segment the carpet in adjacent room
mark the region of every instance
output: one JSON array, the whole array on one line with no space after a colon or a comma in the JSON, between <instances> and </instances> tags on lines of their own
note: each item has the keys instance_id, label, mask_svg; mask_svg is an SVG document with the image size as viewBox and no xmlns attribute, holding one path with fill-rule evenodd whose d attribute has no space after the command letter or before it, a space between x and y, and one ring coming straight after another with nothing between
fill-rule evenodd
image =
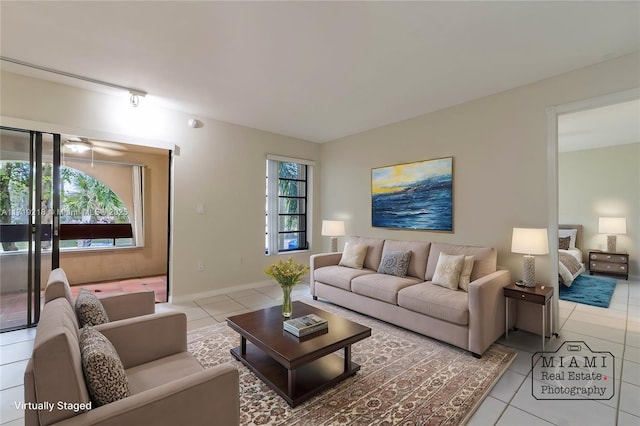
<instances>
[{"instance_id":1,"label":"carpet in adjacent room","mask_svg":"<svg viewBox=\"0 0 640 426\"><path fill-rule=\"evenodd\" d=\"M233 363L240 371L240 424L245 425L298 425L302 426L348 424L380 425L385 424L411 424L458 425L466 422L485 398L516 356L511 350L496 344L490 347L480 359L474 358L469 352L333 305L304 298L304 302L345 317L372 328L372 337L352 345L352 358L362 366L357 375L342 382L297 407L292 408L245 367L230 355L229 350L239 344L240 336L223 323L188 332L188 349L205 368L224 363Z\"/></svg>"},{"instance_id":2,"label":"carpet in adjacent room","mask_svg":"<svg viewBox=\"0 0 640 426\"><path fill-rule=\"evenodd\" d=\"M560 283L559 288L559 299L599 307L608 308L617 282L617 279L587 275L580 275L574 279L570 288Z\"/></svg>"}]
</instances>

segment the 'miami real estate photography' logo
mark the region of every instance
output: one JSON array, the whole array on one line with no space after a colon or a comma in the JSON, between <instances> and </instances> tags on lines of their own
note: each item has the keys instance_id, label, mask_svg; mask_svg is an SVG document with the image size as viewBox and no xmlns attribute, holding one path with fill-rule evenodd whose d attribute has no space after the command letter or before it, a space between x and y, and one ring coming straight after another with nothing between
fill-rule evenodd
<instances>
[{"instance_id":1,"label":"'miami real estate photography' logo","mask_svg":"<svg viewBox=\"0 0 640 426\"><path fill-rule=\"evenodd\" d=\"M566 400L607 400L613 398L615 386L614 369L615 359L611 352L605 351L593 351L584 341L566 341L554 352L536 352L532 358L532 394L536 399L543 400L561 399Z\"/></svg>"}]
</instances>

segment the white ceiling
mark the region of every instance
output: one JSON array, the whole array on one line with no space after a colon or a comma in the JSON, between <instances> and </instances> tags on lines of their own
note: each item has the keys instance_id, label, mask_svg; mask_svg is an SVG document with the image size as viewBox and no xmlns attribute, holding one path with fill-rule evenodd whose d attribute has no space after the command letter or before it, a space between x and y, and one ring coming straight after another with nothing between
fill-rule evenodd
<instances>
[{"instance_id":1,"label":"white ceiling","mask_svg":"<svg viewBox=\"0 0 640 426\"><path fill-rule=\"evenodd\" d=\"M640 99L583 111L558 116L558 147L560 152L581 150L636 143L640 143Z\"/></svg>"},{"instance_id":2,"label":"white ceiling","mask_svg":"<svg viewBox=\"0 0 640 426\"><path fill-rule=\"evenodd\" d=\"M324 142L416 116L529 83L636 51L640 48L640 2L525 2L177 2L10 2L0 2L1 50L3 56L147 91L150 96L143 101L155 101L200 117L208 117L317 142ZM2 62L2 68L12 72L31 73L27 69ZM40 77L60 81L55 75L45 74Z\"/></svg>"}]
</instances>

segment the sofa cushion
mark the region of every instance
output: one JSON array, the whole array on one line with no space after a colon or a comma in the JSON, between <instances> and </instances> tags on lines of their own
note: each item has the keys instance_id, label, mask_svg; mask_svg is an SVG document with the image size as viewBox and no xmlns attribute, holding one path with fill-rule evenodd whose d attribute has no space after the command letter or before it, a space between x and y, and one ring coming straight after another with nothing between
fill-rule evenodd
<instances>
[{"instance_id":1,"label":"sofa cushion","mask_svg":"<svg viewBox=\"0 0 640 426\"><path fill-rule=\"evenodd\" d=\"M62 401L78 403L86 403L90 401L83 374L78 336L78 324L73 308L64 297L47 302L42 309L34 341L32 360L35 394L39 401ZM72 417L78 414L72 410L38 410L39 424L53 424L67 418Z\"/></svg>"},{"instance_id":2,"label":"sofa cushion","mask_svg":"<svg viewBox=\"0 0 640 426\"><path fill-rule=\"evenodd\" d=\"M126 370L127 378L131 395L139 393L202 371L204 369L195 358L187 352L179 353L133 367Z\"/></svg>"},{"instance_id":3,"label":"sofa cushion","mask_svg":"<svg viewBox=\"0 0 640 426\"><path fill-rule=\"evenodd\" d=\"M89 392L93 401L99 406L108 404L126 397L130 395L127 379L123 365L114 347L104 335L88 325L81 330L79 343L81 352L83 370Z\"/></svg>"},{"instance_id":4,"label":"sofa cushion","mask_svg":"<svg viewBox=\"0 0 640 426\"><path fill-rule=\"evenodd\" d=\"M44 294L45 303L55 299L65 297L71 306L74 303L69 283L64 270L60 268L56 268L50 272Z\"/></svg>"},{"instance_id":5,"label":"sofa cushion","mask_svg":"<svg viewBox=\"0 0 640 426\"><path fill-rule=\"evenodd\" d=\"M437 285L453 290L457 290L459 284L461 273L464 265L465 255L449 255L445 253L440 253L432 282Z\"/></svg>"},{"instance_id":6,"label":"sofa cushion","mask_svg":"<svg viewBox=\"0 0 640 426\"><path fill-rule=\"evenodd\" d=\"M462 270L460 276L458 287L465 292L468 291L468 285L469 287L471 273L474 265L474 256L465 256Z\"/></svg>"},{"instance_id":7,"label":"sofa cushion","mask_svg":"<svg viewBox=\"0 0 640 426\"><path fill-rule=\"evenodd\" d=\"M412 254L412 251L388 251L383 253L382 259L377 272L383 274L391 275L399 277L406 277L410 259Z\"/></svg>"},{"instance_id":8,"label":"sofa cushion","mask_svg":"<svg viewBox=\"0 0 640 426\"><path fill-rule=\"evenodd\" d=\"M368 246L364 244L357 244L346 242L344 248L341 258L339 262L339 266L343 266L358 269L362 269L365 257L366 257Z\"/></svg>"},{"instance_id":9,"label":"sofa cushion","mask_svg":"<svg viewBox=\"0 0 640 426\"><path fill-rule=\"evenodd\" d=\"M354 244L364 244L368 246L367 252L363 266L364 268L372 270L377 272L381 258L384 241L383 239L369 238L355 236L351 236L347 238L347 242Z\"/></svg>"},{"instance_id":10,"label":"sofa cushion","mask_svg":"<svg viewBox=\"0 0 640 426\"><path fill-rule=\"evenodd\" d=\"M390 275L382 274L371 274L354 278L351 284L352 292L358 294L393 304L397 304L397 294L401 289L418 284L421 280L411 277L402 278Z\"/></svg>"},{"instance_id":11,"label":"sofa cushion","mask_svg":"<svg viewBox=\"0 0 640 426\"><path fill-rule=\"evenodd\" d=\"M398 292L398 305L409 310L423 314L455 324L462 325L468 325L469 318L468 303L468 293L461 291L454 291L435 285L430 282L426 282L407 287Z\"/></svg>"},{"instance_id":12,"label":"sofa cushion","mask_svg":"<svg viewBox=\"0 0 640 426\"><path fill-rule=\"evenodd\" d=\"M480 247L457 245L442 243L432 243L430 249L428 261L426 270L425 281L432 281L440 252L453 255L457 255L474 256L474 264L471 275L470 280L473 281L496 271L497 265L497 253L494 248L486 247Z\"/></svg>"},{"instance_id":13,"label":"sofa cushion","mask_svg":"<svg viewBox=\"0 0 640 426\"><path fill-rule=\"evenodd\" d=\"M351 283L354 278L369 274L374 274L375 271L367 269L356 269L335 265L319 268L314 271L314 278L317 282L321 282L328 285L346 290L351 292Z\"/></svg>"},{"instance_id":14,"label":"sofa cushion","mask_svg":"<svg viewBox=\"0 0 640 426\"><path fill-rule=\"evenodd\" d=\"M430 243L428 242L405 241L389 240L385 240L383 248L383 253L389 251L411 251L412 253L407 270L407 275L424 280L425 272L429 253Z\"/></svg>"},{"instance_id":15,"label":"sofa cushion","mask_svg":"<svg viewBox=\"0 0 640 426\"><path fill-rule=\"evenodd\" d=\"M95 294L83 288L78 295L75 302L75 309L80 327L83 327L87 325L92 326L103 324L109 322L107 314L102 304Z\"/></svg>"}]
</instances>

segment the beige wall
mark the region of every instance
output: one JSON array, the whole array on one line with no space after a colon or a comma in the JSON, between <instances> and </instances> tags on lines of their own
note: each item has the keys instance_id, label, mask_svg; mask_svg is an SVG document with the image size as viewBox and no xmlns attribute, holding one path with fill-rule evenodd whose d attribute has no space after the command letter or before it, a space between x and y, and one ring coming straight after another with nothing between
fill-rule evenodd
<instances>
[{"instance_id":1,"label":"beige wall","mask_svg":"<svg viewBox=\"0 0 640 426\"><path fill-rule=\"evenodd\" d=\"M192 116L162 107L151 95L142 99L139 108L129 107L127 96L116 96L93 92L9 73L2 73L0 107L3 122L21 122L49 129L72 128L80 136L104 138L105 133L112 134L111 141L153 143L159 146L177 146L174 162L173 186L174 190L172 259L170 278L172 296L178 299L215 293L230 287L238 287L267 280L262 270L279 257L264 255L265 160L268 153L319 161L320 146L314 143L196 116L205 126L191 129L186 123ZM315 224L311 239L312 244L320 244L319 225ZM299 261L308 262L309 251L292 255ZM313 207L313 215L318 221L320 204L316 202ZM319 179L314 179L313 193L320 194ZM88 268L104 268L96 261L89 264ZM198 215L197 206L201 202L206 212ZM314 175L320 176L321 168L318 161ZM203 271L196 270L199 260L205 266ZM141 259L125 259L131 263L139 263Z\"/></svg>"},{"instance_id":2,"label":"beige wall","mask_svg":"<svg viewBox=\"0 0 640 426\"><path fill-rule=\"evenodd\" d=\"M606 249L606 236L598 233L598 217L627 217L627 235L617 236L617 250L630 253L630 274L637 277L640 273L639 263L640 240L640 143L595 149L559 153L559 222L569 224L582 224L584 231L584 253L586 259L588 249Z\"/></svg>"},{"instance_id":3,"label":"beige wall","mask_svg":"<svg viewBox=\"0 0 640 426\"><path fill-rule=\"evenodd\" d=\"M90 251L62 251L60 257L60 265L65 271L72 284L117 279L167 274L168 214L168 188L169 154L167 150L164 155L154 155L132 152L116 157L103 156L99 152L95 153L95 160L116 161L144 165L145 183L145 208L144 212L145 238L144 247L127 249ZM89 163L68 162L67 165L82 171L104 182L108 182L111 188L122 198L128 201L132 199L132 187L131 166L125 166L114 173L113 167L107 168L98 163L93 166ZM133 214L133 204L126 202L129 213Z\"/></svg>"},{"instance_id":4,"label":"beige wall","mask_svg":"<svg viewBox=\"0 0 640 426\"><path fill-rule=\"evenodd\" d=\"M546 108L640 87L640 57L636 54L613 60L535 83L324 144L322 151L323 172L322 179L322 217L345 220L348 234L400 239L409 239L492 246L498 249L498 264L512 271L513 279L522 278L522 256L510 253L512 227L548 227L548 210L551 191L548 187L547 126ZM371 227L370 168L448 156L454 156L454 234L419 231L403 231ZM548 256L537 256L537 280L543 284L552 281ZM522 319L539 314L538 307L522 303ZM519 323L520 328L531 329L527 325L540 322Z\"/></svg>"},{"instance_id":5,"label":"beige wall","mask_svg":"<svg viewBox=\"0 0 640 426\"><path fill-rule=\"evenodd\" d=\"M322 216L346 220L347 233L389 238L427 240L493 246L499 250L499 263L511 269L516 279L521 277L521 257L510 253L512 227L547 227L548 192L547 187L547 125L545 111L548 107L638 87L640 83L638 55L631 55L443 110L345 138L323 145ZM454 156L454 234L419 231L398 231L371 227L370 173L373 167L449 156ZM546 256L538 258L538 272L540 280L549 281L548 268L544 267Z\"/></svg>"},{"instance_id":6,"label":"beige wall","mask_svg":"<svg viewBox=\"0 0 640 426\"><path fill-rule=\"evenodd\" d=\"M176 158L175 166L174 241L173 251L176 294L198 293L268 280L262 271L271 263L286 256L265 256L265 187L266 157L268 153L318 161L320 148L317 144L243 127L207 119L204 128L193 130L193 137L181 142L180 156ZM311 237L311 246L317 249L320 242L319 229L319 203L315 202L312 212L316 220L314 226L317 231ZM309 251L292 255L296 260L309 264ZM319 179L315 179L312 188L313 194L320 194ZM198 203L204 204L205 214L197 214ZM196 271L198 260L204 263L204 271ZM317 177L321 171L319 162L313 171Z\"/></svg>"},{"instance_id":7,"label":"beige wall","mask_svg":"<svg viewBox=\"0 0 640 426\"><path fill-rule=\"evenodd\" d=\"M139 108L128 107L126 96L111 96L11 74L2 73L1 116L79 129L80 136L93 136L102 132L121 135L123 141L141 138L156 140L162 145L178 144L180 153L175 159L173 219L172 272L173 296L184 297L264 280L262 269L275 259L264 256L264 155L270 153L321 161L315 172L314 192L321 195L314 205L313 251L321 251L329 242L321 240L320 219L346 219L348 233L402 239L418 239L493 246L499 249L499 263L512 270L516 278L521 276L521 257L510 253L511 228L515 226L528 227L547 226L547 145L545 108L640 86L640 58L636 53L564 75L322 145L200 117L205 126L194 130L185 124L191 116L154 105L152 95L143 99ZM372 167L447 156L455 157L455 181L454 234L372 229L370 219L370 172ZM549 281L548 257L543 255L538 261L539 279ZM204 203L206 213L201 215L195 210L198 203ZM204 263L205 271L196 271L198 259ZM293 257L306 262L308 252Z\"/></svg>"}]
</instances>

